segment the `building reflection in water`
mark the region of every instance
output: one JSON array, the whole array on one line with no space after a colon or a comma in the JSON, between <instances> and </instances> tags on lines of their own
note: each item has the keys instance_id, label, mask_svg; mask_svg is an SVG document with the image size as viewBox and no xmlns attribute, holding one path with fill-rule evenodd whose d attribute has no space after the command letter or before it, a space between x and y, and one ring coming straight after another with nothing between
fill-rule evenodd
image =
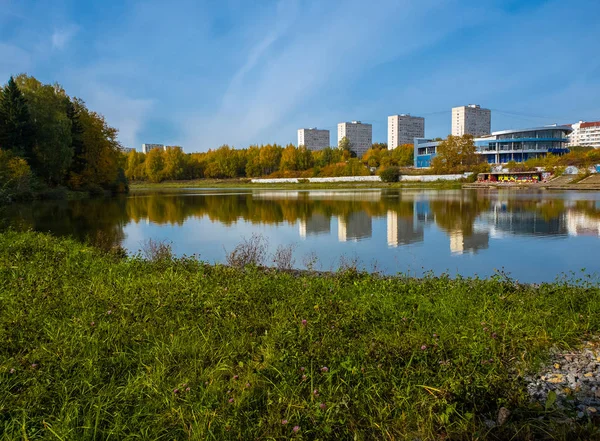
<instances>
[{"instance_id":1,"label":"building reflection in water","mask_svg":"<svg viewBox=\"0 0 600 441\"><path fill-rule=\"evenodd\" d=\"M345 242L351 240L357 241L363 239L371 237L372 233L372 218L364 211L356 211L348 214L339 216L338 219L338 238L340 242Z\"/></svg>"},{"instance_id":2,"label":"building reflection in water","mask_svg":"<svg viewBox=\"0 0 600 441\"><path fill-rule=\"evenodd\" d=\"M555 236L566 236L568 232L567 223L567 213L562 210L550 216L545 215L540 210L544 206L534 207L522 207L514 204L510 205L505 201L496 201L492 206L490 210L480 213L477 222L478 228L484 228L491 233L493 237L500 237L506 234L522 235Z\"/></svg>"},{"instance_id":3,"label":"building reflection in water","mask_svg":"<svg viewBox=\"0 0 600 441\"><path fill-rule=\"evenodd\" d=\"M329 234L331 231L331 216L326 216L320 213L314 213L307 219L300 219L299 224L299 233L301 238L305 238L308 236L324 234Z\"/></svg>"},{"instance_id":4,"label":"building reflection in water","mask_svg":"<svg viewBox=\"0 0 600 441\"><path fill-rule=\"evenodd\" d=\"M571 210L567 212L566 221L569 236L596 236L600 237L600 220L592 217L584 213Z\"/></svg>"},{"instance_id":5,"label":"building reflection in water","mask_svg":"<svg viewBox=\"0 0 600 441\"><path fill-rule=\"evenodd\" d=\"M475 232L466 236L461 230L451 232L449 235L450 241L450 249L453 254L475 253L482 249L487 249L489 246L489 233L485 231Z\"/></svg>"},{"instance_id":6,"label":"building reflection in water","mask_svg":"<svg viewBox=\"0 0 600 441\"><path fill-rule=\"evenodd\" d=\"M400 245L406 245L424 241L424 231L423 226L418 219L416 221L414 215L410 217L401 217L396 211L388 210L387 215L387 241L389 247L396 247Z\"/></svg>"}]
</instances>

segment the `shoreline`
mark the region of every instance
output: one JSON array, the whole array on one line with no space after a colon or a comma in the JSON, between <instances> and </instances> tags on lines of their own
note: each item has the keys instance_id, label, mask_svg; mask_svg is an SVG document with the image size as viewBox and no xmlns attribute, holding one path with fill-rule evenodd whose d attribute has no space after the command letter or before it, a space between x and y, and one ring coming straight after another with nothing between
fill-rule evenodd
<instances>
[{"instance_id":1,"label":"shoreline","mask_svg":"<svg viewBox=\"0 0 600 441\"><path fill-rule=\"evenodd\" d=\"M455 189L505 189L516 190L520 189L535 190L580 191L600 191L600 184L587 184L578 182L571 184L552 184L552 182L531 184L515 184L476 183L467 183L459 181L443 181L421 182L411 181L388 183L372 181L364 182L349 181L343 182L307 182L293 183L277 182L273 183L261 182L252 183L249 179L211 180L200 180L178 181L165 181L160 183L138 182L129 183L130 194L141 191L161 191L173 189L210 189L214 188L249 189L290 189L299 190L322 189L438 189L442 190Z\"/></svg>"}]
</instances>

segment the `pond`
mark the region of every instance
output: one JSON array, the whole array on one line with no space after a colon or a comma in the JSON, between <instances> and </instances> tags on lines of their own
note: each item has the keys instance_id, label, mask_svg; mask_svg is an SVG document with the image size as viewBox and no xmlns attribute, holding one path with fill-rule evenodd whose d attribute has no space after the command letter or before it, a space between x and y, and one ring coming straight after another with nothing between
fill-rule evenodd
<instances>
[{"instance_id":1,"label":"pond","mask_svg":"<svg viewBox=\"0 0 600 441\"><path fill-rule=\"evenodd\" d=\"M31 229L88 241L100 247L123 246L131 255L139 252L149 240L169 242L176 255L197 255L208 263L225 262L226 256L243 240L258 234L268 242L267 264L271 264L273 255L279 247L292 247L294 267L327 271L354 264L362 269L390 274L402 273L416 277L427 273L485 277L503 273L522 282L552 281L563 274L569 277L596 277L600 272L600 192L559 192L516 190L387 190L317 190L297 191L258 189L190 189L156 193L135 192L125 197L79 201L47 201L12 205L0 209L0 226L25 230Z\"/></svg>"}]
</instances>

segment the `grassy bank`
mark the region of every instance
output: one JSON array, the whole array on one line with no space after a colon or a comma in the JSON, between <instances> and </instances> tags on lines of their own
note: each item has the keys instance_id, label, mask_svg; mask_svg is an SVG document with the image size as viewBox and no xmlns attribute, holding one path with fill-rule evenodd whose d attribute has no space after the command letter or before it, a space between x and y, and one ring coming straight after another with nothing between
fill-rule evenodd
<instances>
[{"instance_id":1,"label":"grassy bank","mask_svg":"<svg viewBox=\"0 0 600 441\"><path fill-rule=\"evenodd\" d=\"M259 189L263 188L274 189L355 189L378 188L401 188L460 189L463 184L457 181L417 182L399 182L395 183L373 182L349 182L327 183L279 183L273 184L259 183L252 183L247 179L218 180L204 179L202 180L178 181L165 181L160 183L138 182L134 182L130 183L130 191L136 191L173 189L192 188L251 188Z\"/></svg>"},{"instance_id":2,"label":"grassy bank","mask_svg":"<svg viewBox=\"0 0 600 441\"><path fill-rule=\"evenodd\" d=\"M591 423L563 424L557 422L558 409L530 403L522 375L536 369L552 346L569 347L600 330L600 287L562 283L526 286L505 279L385 278L348 271L328 276L207 265L194 259L122 259L73 242L35 233L0 233L0 437L7 439L344 439L570 439L578 436L589 439L599 434ZM507 424L488 430L483 420L494 418L502 405L513 412Z\"/></svg>"}]
</instances>

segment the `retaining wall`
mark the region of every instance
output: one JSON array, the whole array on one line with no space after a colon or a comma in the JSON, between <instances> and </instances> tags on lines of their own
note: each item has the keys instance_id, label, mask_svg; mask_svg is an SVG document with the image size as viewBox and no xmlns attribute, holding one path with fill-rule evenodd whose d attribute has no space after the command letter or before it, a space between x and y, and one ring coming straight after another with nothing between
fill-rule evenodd
<instances>
[{"instance_id":1,"label":"retaining wall","mask_svg":"<svg viewBox=\"0 0 600 441\"><path fill-rule=\"evenodd\" d=\"M346 177L333 177L311 178L277 178L269 179L263 178L251 179L251 183L298 183L307 181L313 183L324 183L347 182L381 182L380 176L348 176ZM400 177L400 182L432 182L440 180L457 180L468 176L472 173L467 173L463 174L435 175L404 175Z\"/></svg>"}]
</instances>

